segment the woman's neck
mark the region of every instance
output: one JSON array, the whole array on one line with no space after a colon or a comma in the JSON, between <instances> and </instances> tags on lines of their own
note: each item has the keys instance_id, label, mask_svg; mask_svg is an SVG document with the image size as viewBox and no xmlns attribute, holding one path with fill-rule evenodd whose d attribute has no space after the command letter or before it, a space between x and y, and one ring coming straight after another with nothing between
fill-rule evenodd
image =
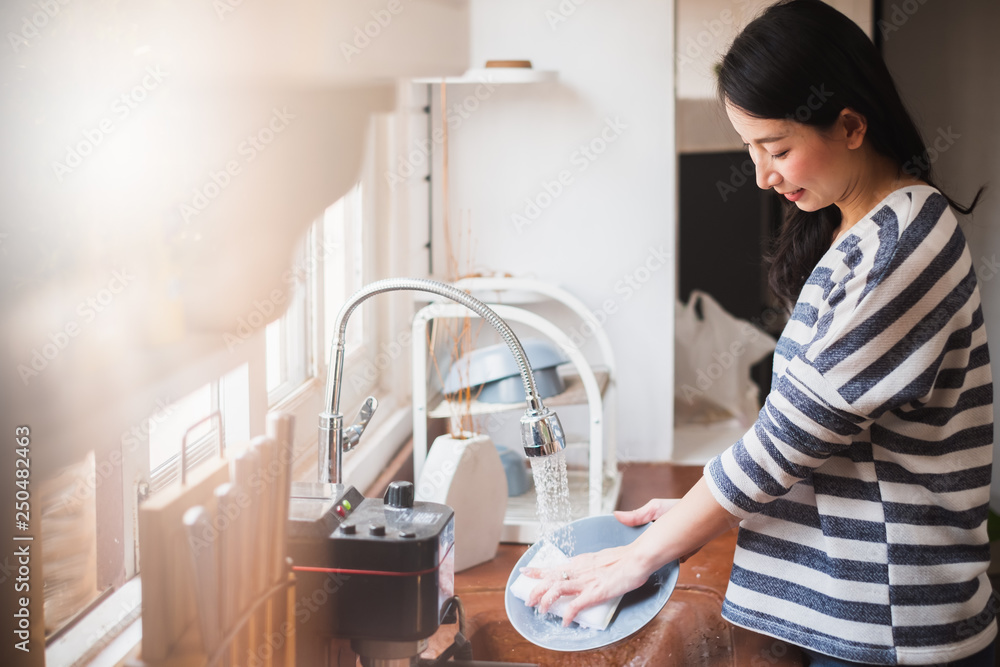
<instances>
[{"instance_id":1,"label":"woman's neck","mask_svg":"<svg viewBox=\"0 0 1000 667\"><path fill-rule=\"evenodd\" d=\"M919 184L923 182L902 172L891 159L869 150L868 157L860 159L860 164L843 198L836 203L841 212L841 224L834 234L835 238L864 218L875 206L889 195L902 187Z\"/></svg>"}]
</instances>

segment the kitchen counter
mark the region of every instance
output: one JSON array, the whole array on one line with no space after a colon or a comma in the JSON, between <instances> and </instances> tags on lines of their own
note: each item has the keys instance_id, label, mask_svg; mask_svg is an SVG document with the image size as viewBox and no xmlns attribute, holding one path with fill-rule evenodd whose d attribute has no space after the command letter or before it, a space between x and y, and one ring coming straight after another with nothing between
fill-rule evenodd
<instances>
[{"instance_id":1,"label":"kitchen counter","mask_svg":"<svg viewBox=\"0 0 1000 667\"><path fill-rule=\"evenodd\" d=\"M802 667L801 652L780 641L732 625L721 618L720 611L731 568L736 539L736 529L710 542L681 566L675 591L656 619L630 638L599 650L571 653L554 652L538 648L521 638L511 626L504 611L504 596L507 577L528 545L501 544L494 559L456 575L456 592L463 602L468 620L467 634L471 638L476 659L515 662L536 662L547 666L621 665L692 666ZM619 509L635 509L654 497L679 497L694 485L702 473L701 467L666 464L625 464L623 468L622 496L619 503ZM431 640L427 655L436 655L450 644L457 627L444 625Z\"/></svg>"}]
</instances>

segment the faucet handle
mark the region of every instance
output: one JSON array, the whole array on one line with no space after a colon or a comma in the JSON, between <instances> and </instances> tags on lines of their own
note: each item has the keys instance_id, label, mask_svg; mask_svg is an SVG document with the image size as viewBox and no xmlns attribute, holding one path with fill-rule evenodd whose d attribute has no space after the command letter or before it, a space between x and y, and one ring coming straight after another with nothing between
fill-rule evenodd
<instances>
[{"instance_id":1,"label":"faucet handle","mask_svg":"<svg viewBox=\"0 0 1000 667\"><path fill-rule=\"evenodd\" d=\"M369 396L364 402L357 416L353 425L344 429L343 434L343 451L346 452L354 448L358 443L362 434L367 426L378 406L378 402L373 396Z\"/></svg>"}]
</instances>

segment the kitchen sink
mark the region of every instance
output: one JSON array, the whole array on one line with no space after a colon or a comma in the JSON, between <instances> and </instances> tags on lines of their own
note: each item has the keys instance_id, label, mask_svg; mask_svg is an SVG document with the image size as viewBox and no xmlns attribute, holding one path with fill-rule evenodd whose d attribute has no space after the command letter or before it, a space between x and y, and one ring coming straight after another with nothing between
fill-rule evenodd
<instances>
[{"instance_id":1,"label":"kitchen sink","mask_svg":"<svg viewBox=\"0 0 1000 667\"><path fill-rule=\"evenodd\" d=\"M632 636L600 649L576 652L557 652L535 646L522 637L508 620L504 606L505 588L511 572L526 549L525 545L501 544L494 559L456 575L455 590L462 600L466 613L466 634L471 641L475 659L484 661L532 663L549 667L629 666L672 667L802 667L804 661L800 650L777 639L730 624L721 617L723 598L728 584L737 534L735 530L717 537L681 565L677 584L671 596L656 618ZM623 472L623 492L620 508L640 507L649 497L681 497L702 475L702 467L665 464L633 464ZM425 658L437 656L451 644L456 630L455 625L445 625L431 638Z\"/></svg>"},{"instance_id":2,"label":"kitchen sink","mask_svg":"<svg viewBox=\"0 0 1000 667\"><path fill-rule=\"evenodd\" d=\"M615 644L597 649L578 652L557 652L538 647L526 640L513 628L502 607L497 610L494 595L479 594L463 595L468 619L467 632L472 643L474 659L504 662L534 663L548 667L597 667L648 666L663 667L673 665L692 667L701 665L724 666L735 665L732 627L720 617L722 598L712 589L695 586L678 585L664 608L654 620L632 636Z\"/></svg>"}]
</instances>

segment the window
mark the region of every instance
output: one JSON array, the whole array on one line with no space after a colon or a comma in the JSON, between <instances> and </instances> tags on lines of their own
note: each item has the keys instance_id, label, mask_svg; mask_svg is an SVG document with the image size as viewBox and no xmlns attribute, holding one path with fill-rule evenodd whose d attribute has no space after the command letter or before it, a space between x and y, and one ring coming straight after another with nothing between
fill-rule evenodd
<instances>
[{"instance_id":1,"label":"window","mask_svg":"<svg viewBox=\"0 0 1000 667\"><path fill-rule=\"evenodd\" d=\"M81 659L80 644L90 647L93 639L76 619L96 617L95 623L138 612L134 605L126 610L121 600L127 597L136 605L138 580L128 581L142 570L138 538L138 504L178 478L181 441L185 432L194 424L217 411L221 414L225 447L230 454L264 430L268 411L278 410L295 415L296 479L316 480L317 416L324 408L325 385L336 317L347 298L364 284L387 275L407 273L405 266L389 266L389 257L409 258L405 214L396 222L389 217L391 194L381 175L395 156L391 122L385 118L376 121L368 138L368 158L358 183L318 216L301 241L300 248L283 280L289 304L282 316L257 331L234 350L223 348L200 357L197 367L181 367L155 385L137 388L136 403L146 406L141 415L130 416L118 442L105 443L104 452L82 463L82 476L97 469L99 483L90 490L98 531L96 538L96 578L87 598L74 601L66 616L76 616L52 636L53 664L71 664ZM380 362L378 354L390 341L397 349L409 327L413 301L401 295L394 301L387 297L368 302L349 319L341 410L350 421L366 395L378 395L380 408L361 446L345 457L345 478L360 489L366 489L410 433L411 418L408 412L408 355L392 353L389 365ZM218 446L218 424L205 423L190 433L188 449L189 469L212 454ZM413 206L404 210L424 213L427 207ZM92 604L95 611L76 614Z\"/></svg>"},{"instance_id":2,"label":"window","mask_svg":"<svg viewBox=\"0 0 1000 667\"><path fill-rule=\"evenodd\" d=\"M275 405L316 374L310 363L310 344L313 332L310 304L314 297L315 281L310 271L294 270L287 275L291 286L289 304L283 316L267 325L265 333L266 382L268 397L268 405ZM295 267L309 266L306 259L312 255L315 244L315 230L310 228L296 258Z\"/></svg>"},{"instance_id":3,"label":"window","mask_svg":"<svg viewBox=\"0 0 1000 667\"><path fill-rule=\"evenodd\" d=\"M323 282L324 338L324 365L329 365L336 318L342 305L352 293L363 286L364 264L362 225L363 219L363 190L360 182L341 199L326 210L322 219L317 223L322 229ZM347 333L347 345L353 348L364 341L364 317L353 318Z\"/></svg>"},{"instance_id":4,"label":"window","mask_svg":"<svg viewBox=\"0 0 1000 667\"><path fill-rule=\"evenodd\" d=\"M140 569L140 546L137 541L137 505L141 499L164 488L179 477L180 446L187 430L217 410L221 414L225 448L232 452L249 440L249 365L245 363L212 382L206 384L176 400L156 399L157 409L141 423L121 433L121 448L99 456L92 451L85 461L65 467L39 494L43 539L50 543L46 558L44 592L47 642L59 638L81 618L78 612L116 588ZM219 444L219 424L218 420L195 427L188 435L187 464L188 471L217 451ZM97 533L87 527L98 525Z\"/></svg>"},{"instance_id":5,"label":"window","mask_svg":"<svg viewBox=\"0 0 1000 667\"><path fill-rule=\"evenodd\" d=\"M365 267L363 233L363 190L360 182L324 212L307 231L292 267L287 276L293 287L290 303L284 314L266 327L266 365L268 405L272 407L279 405L312 378L325 378L325 369L328 365L336 318L341 306L351 294L362 286ZM347 344L352 350L365 343L365 316L360 314L350 322Z\"/></svg>"},{"instance_id":6,"label":"window","mask_svg":"<svg viewBox=\"0 0 1000 667\"><path fill-rule=\"evenodd\" d=\"M147 421L149 437L149 492L154 493L179 478L180 448L187 432L188 446L186 463L188 471L215 453L219 446L220 419L205 420L216 412L220 413L224 451L231 451L249 440L249 400L248 365L244 364L215 382L205 385L175 402L164 406Z\"/></svg>"},{"instance_id":7,"label":"window","mask_svg":"<svg viewBox=\"0 0 1000 667\"><path fill-rule=\"evenodd\" d=\"M371 215L365 205L365 186L359 182L340 199L326 209L310 227L304 238L287 280L294 283L294 295L285 314L267 326L265 350L269 409L290 412L297 416L296 443L296 478L315 480L316 416L321 412L337 316L346 299L364 284L371 269L365 260L367 247L373 240L365 235L365 220ZM368 307L355 312L349 322L345 366L357 367L375 348L374 334L378 318ZM374 382L372 378L361 386L344 387L342 410L349 411L360 391L370 391Z\"/></svg>"}]
</instances>

